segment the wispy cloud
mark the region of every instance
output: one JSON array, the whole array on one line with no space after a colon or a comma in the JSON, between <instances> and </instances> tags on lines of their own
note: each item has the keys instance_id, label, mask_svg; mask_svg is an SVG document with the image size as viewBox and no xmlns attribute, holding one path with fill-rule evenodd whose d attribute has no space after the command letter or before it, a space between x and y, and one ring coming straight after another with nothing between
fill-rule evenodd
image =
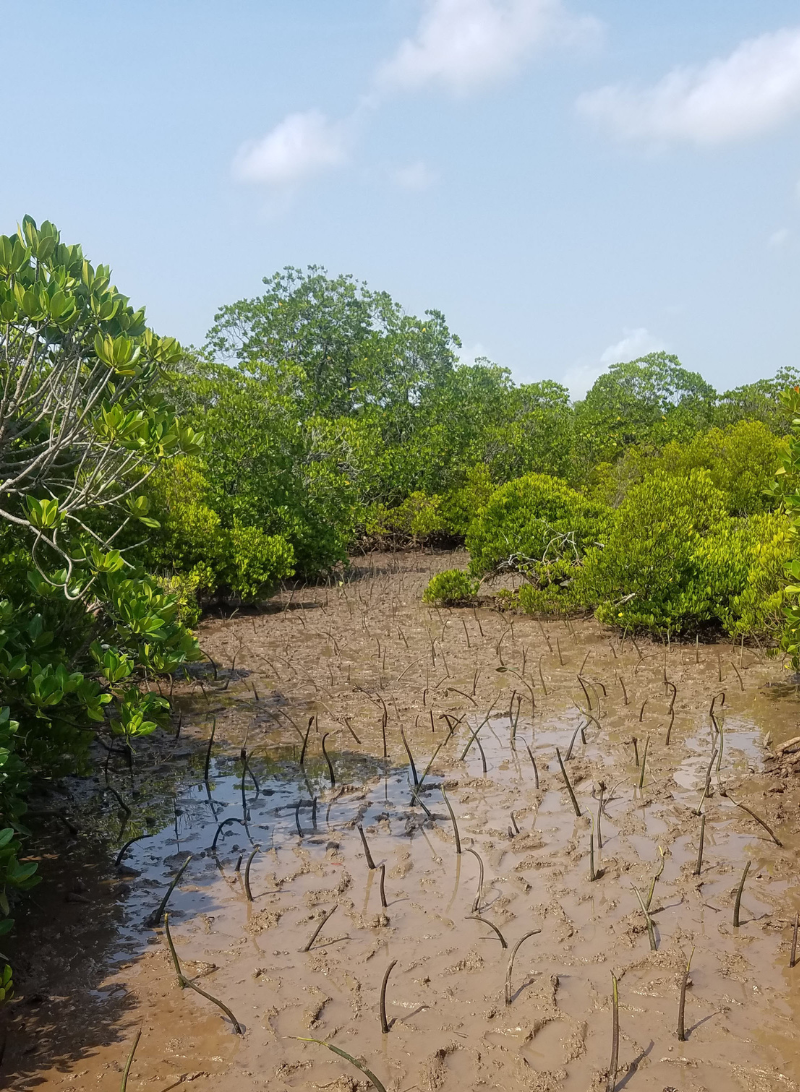
<instances>
[{"instance_id":1,"label":"wispy cloud","mask_svg":"<svg viewBox=\"0 0 800 1092\"><path fill-rule=\"evenodd\" d=\"M394 172L394 180L399 187L412 191L422 191L430 188L438 179L438 173L430 168L424 161L419 160L403 167Z\"/></svg>"},{"instance_id":2,"label":"wispy cloud","mask_svg":"<svg viewBox=\"0 0 800 1092\"><path fill-rule=\"evenodd\" d=\"M788 228L784 227L775 231L769 236L768 241L769 245L774 248L779 249L786 245L790 237L790 232Z\"/></svg>"},{"instance_id":3,"label":"wispy cloud","mask_svg":"<svg viewBox=\"0 0 800 1092\"><path fill-rule=\"evenodd\" d=\"M239 150L233 164L234 177L241 182L266 184L279 187L289 187L325 170L342 165L347 160L350 143L349 127L346 123L330 121L320 110L291 113L263 137L246 143Z\"/></svg>"},{"instance_id":4,"label":"wispy cloud","mask_svg":"<svg viewBox=\"0 0 800 1092\"><path fill-rule=\"evenodd\" d=\"M346 163L362 119L379 108L387 94L412 91L434 84L456 93L463 93L513 75L536 47L549 43L574 44L595 40L601 26L594 18L573 16L565 8L562 0L424 0L421 18L412 36L402 41L392 57L378 66L372 84L348 118L333 121L319 110L291 113L260 138L241 145L233 162L233 177L240 182L261 184L286 192L308 178ZM438 176L420 161L395 172L394 182L405 189L428 189Z\"/></svg>"},{"instance_id":5,"label":"wispy cloud","mask_svg":"<svg viewBox=\"0 0 800 1092\"><path fill-rule=\"evenodd\" d=\"M700 145L712 145L749 138L774 128L800 113L800 27L784 29L742 42L729 56L712 60L702 67L677 67L654 86L639 89L618 85L605 86L578 99L578 108L585 115L605 125L622 138L659 142L686 141Z\"/></svg>"},{"instance_id":6,"label":"wispy cloud","mask_svg":"<svg viewBox=\"0 0 800 1092\"><path fill-rule=\"evenodd\" d=\"M560 0L427 0L420 22L413 36L402 41L393 57L380 66L377 73L377 86L383 89L414 90L437 83L453 93L461 94L511 76L535 48L547 41L582 38L595 35L600 25L593 19L576 17L567 13Z\"/></svg>"},{"instance_id":7,"label":"wispy cloud","mask_svg":"<svg viewBox=\"0 0 800 1092\"><path fill-rule=\"evenodd\" d=\"M643 327L623 330L623 337L617 342L607 347L596 361L580 361L566 371L562 379L563 384L568 388L573 399L582 399L594 383L612 364L629 362L652 352L663 351L666 347L662 340Z\"/></svg>"}]
</instances>

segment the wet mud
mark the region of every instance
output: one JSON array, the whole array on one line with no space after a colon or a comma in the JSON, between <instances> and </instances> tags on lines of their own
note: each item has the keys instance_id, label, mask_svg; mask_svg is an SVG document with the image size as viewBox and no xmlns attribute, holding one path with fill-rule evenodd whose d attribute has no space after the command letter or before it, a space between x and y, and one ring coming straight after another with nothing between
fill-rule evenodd
<instances>
[{"instance_id":1,"label":"wet mud","mask_svg":"<svg viewBox=\"0 0 800 1092\"><path fill-rule=\"evenodd\" d=\"M141 1033L127 1080L128 1090L368 1089L370 1077L326 1042L368 1068L387 1091L490 1089L573 1092L613 1088L687 1092L800 1088L800 967L789 967L799 895L800 701L780 662L748 647L625 640L591 621L548 622L482 609L429 610L420 595L432 572L463 561L450 555L371 555L341 585L285 591L263 613L203 622L199 638L214 665L176 687L181 716L179 736L155 741L138 753L133 772L113 761L108 779L132 814L104 798L104 776L69 814L82 833L41 863L45 878L11 948L20 994L5 1010L4 1087L16 1089L118 1089L135 1035ZM181 975L227 1007L181 985L157 908L182 867L166 910ZM618 1069L612 1074L612 974L618 982ZM106 833L102 859L84 823ZM679 1001L685 978L684 1040L678 1037Z\"/></svg>"}]
</instances>

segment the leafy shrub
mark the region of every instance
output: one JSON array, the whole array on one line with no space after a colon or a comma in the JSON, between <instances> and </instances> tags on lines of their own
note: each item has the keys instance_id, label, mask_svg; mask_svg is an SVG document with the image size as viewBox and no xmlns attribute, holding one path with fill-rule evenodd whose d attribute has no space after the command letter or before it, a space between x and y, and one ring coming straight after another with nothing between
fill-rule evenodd
<instances>
[{"instance_id":1,"label":"leafy shrub","mask_svg":"<svg viewBox=\"0 0 800 1092\"><path fill-rule=\"evenodd\" d=\"M234 518L232 527L225 528L219 515L209 504L209 486L198 459L179 459L168 470L157 475L152 488L153 510L158 516L161 526L145 549L148 565L163 576L165 583L178 598L179 611L186 624L194 624L200 617L200 601L222 589L246 600L270 594L276 583L294 572L293 549L281 535L268 535L258 527L244 525Z\"/></svg>"},{"instance_id":2,"label":"leafy shrub","mask_svg":"<svg viewBox=\"0 0 800 1092\"><path fill-rule=\"evenodd\" d=\"M731 535L732 522L727 515L724 494L712 484L708 470L694 470L686 475L674 476L658 471L630 490L617 511L605 548L592 548L577 579L576 595L587 603L597 604L597 617L604 622L625 627L678 631L719 618L721 599L739 593L746 579L747 565L734 537L724 549L719 535Z\"/></svg>"},{"instance_id":3,"label":"leafy shrub","mask_svg":"<svg viewBox=\"0 0 800 1092\"><path fill-rule=\"evenodd\" d=\"M430 581L423 594L423 602L439 605L450 606L468 602L474 599L477 592L478 582L471 580L465 571L452 569L436 574Z\"/></svg>"},{"instance_id":4,"label":"leafy shrub","mask_svg":"<svg viewBox=\"0 0 800 1092\"><path fill-rule=\"evenodd\" d=\"M560 480L543 474L531 474L507 483L496 490L471 524L465 541L471 556L470 571L475 575L504 570L529 571L539 563L565 559L579 560L587 548L605 536L611 513L604 505L587 499Z\"/></svg>"},{"instance_id":5,"label":"leafy shrub","mask_svg":"<svg viewBox=\"0 0 800 1092\"><path fill-rule=\"evenodd\" d=\"M451 533L460 537L466 536L472 522L489 501L496 487L491 480L488 468L483 464L478 464L468 469L463 485L452 490L442 498L440 508L445 525Z\"/></svg>"},{"instance_id":6,"label":"leafy shrub","mask_svg":"<svg viewBox=\"0 0 800 1092\"><path fill-rule=\"evenodd\" d=\"M791 559L792 546L790 521L784 513L773 513L754 517L747 521L749 532L747 546L749 564L744 586L720 615L727 633L734 637L745 636L773 642L781 639L785 622L786 594L786 569Z\"/></svg>"}]
</instances>

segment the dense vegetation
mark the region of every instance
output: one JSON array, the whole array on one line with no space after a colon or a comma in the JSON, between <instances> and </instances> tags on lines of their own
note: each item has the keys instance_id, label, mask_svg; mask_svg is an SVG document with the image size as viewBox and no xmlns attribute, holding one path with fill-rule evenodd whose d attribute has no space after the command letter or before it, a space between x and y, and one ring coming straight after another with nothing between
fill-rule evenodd
<instances>
[{"instance_id":1,"label":"dense vegetation","mask_svg":"<svg viewBox=\"0 0 800 1092\"><path fill-rule=\"evenodd\" d=\"M208 602L266 599L289 576L311 581L335 572L356 548L464 543L470 553L469 571L439 575L425 594L429 603L468 603L505 573L522 579L517 590L499 592L504 605L531 612L593 611L607 624L662 633L725 632L800 655L800 570L795 537L800 521L800 376L792 370L721 394L664 352L612 366L578 402L556 381L515 384L507 370L486 360L460 365L458 340L437 311L409 317L388 295L318 268L286 270L265 280L262 295L221 308L201 348L186 350L148 330L144 315L112 286L108 268L91 266L77 246L65 246L53 225L25 219L16 236L0 237L0 495L0 820L0 911L8 914L7 890L36 882L31 867L16 858L31 777L85 768L94 748L130 748L165 719L169 705L147 682L200 656L191 628Z\"/></svg>"}]
</instances>

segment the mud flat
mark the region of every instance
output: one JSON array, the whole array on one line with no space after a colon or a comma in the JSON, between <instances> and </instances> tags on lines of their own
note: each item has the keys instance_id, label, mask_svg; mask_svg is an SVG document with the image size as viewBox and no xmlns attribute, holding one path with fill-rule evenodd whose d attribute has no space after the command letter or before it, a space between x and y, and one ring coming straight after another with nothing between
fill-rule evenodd
<instances>
[{"instance_id":1,"label":"mud flat","mask_svg":"<svg viewBox=\"0 0 800 1092\"><path fill-rule=\"evenodd\" d=\"M324 1040L368 1067L387 1090L652 1090L769 1092L800 1088L800 967L789 968L794 918L800 908L798 786L791 748L781 757L781 744L798 734L800 702L780 663L748 648L622 640L591 621L545 622L483 609L431 610L419 600L432 571L454 565L452 556L374 555L358 562L343 585L286 591L263 613L204 622L199 637L215 666L180 689L181 730L139 754L132 773L112 762L108 775L132 816L99 805L104 781L69 820L82 830L92 817L107 834L105 858L89 868L91 836L65 837L63 853L41 863L48 881L14 943L20 995L6 1010L5 1086L14 1089L118 1089L135 1033L142 1032L128 1075L128 1090L366 1089L370 1079L346 1058L309 1039ZM167 908L182 975L230 1009L243 1034L212 1001L179 984L162 925L148 921L190 854ZM619 983L619 1071L612 1075L612 974ZM683 1041L677 1038L679 999L690 954ZM733 924L737 892L747 864L737 926ZM114 856L138 833L119 864Z\"/></svg>"}]
</instances>

